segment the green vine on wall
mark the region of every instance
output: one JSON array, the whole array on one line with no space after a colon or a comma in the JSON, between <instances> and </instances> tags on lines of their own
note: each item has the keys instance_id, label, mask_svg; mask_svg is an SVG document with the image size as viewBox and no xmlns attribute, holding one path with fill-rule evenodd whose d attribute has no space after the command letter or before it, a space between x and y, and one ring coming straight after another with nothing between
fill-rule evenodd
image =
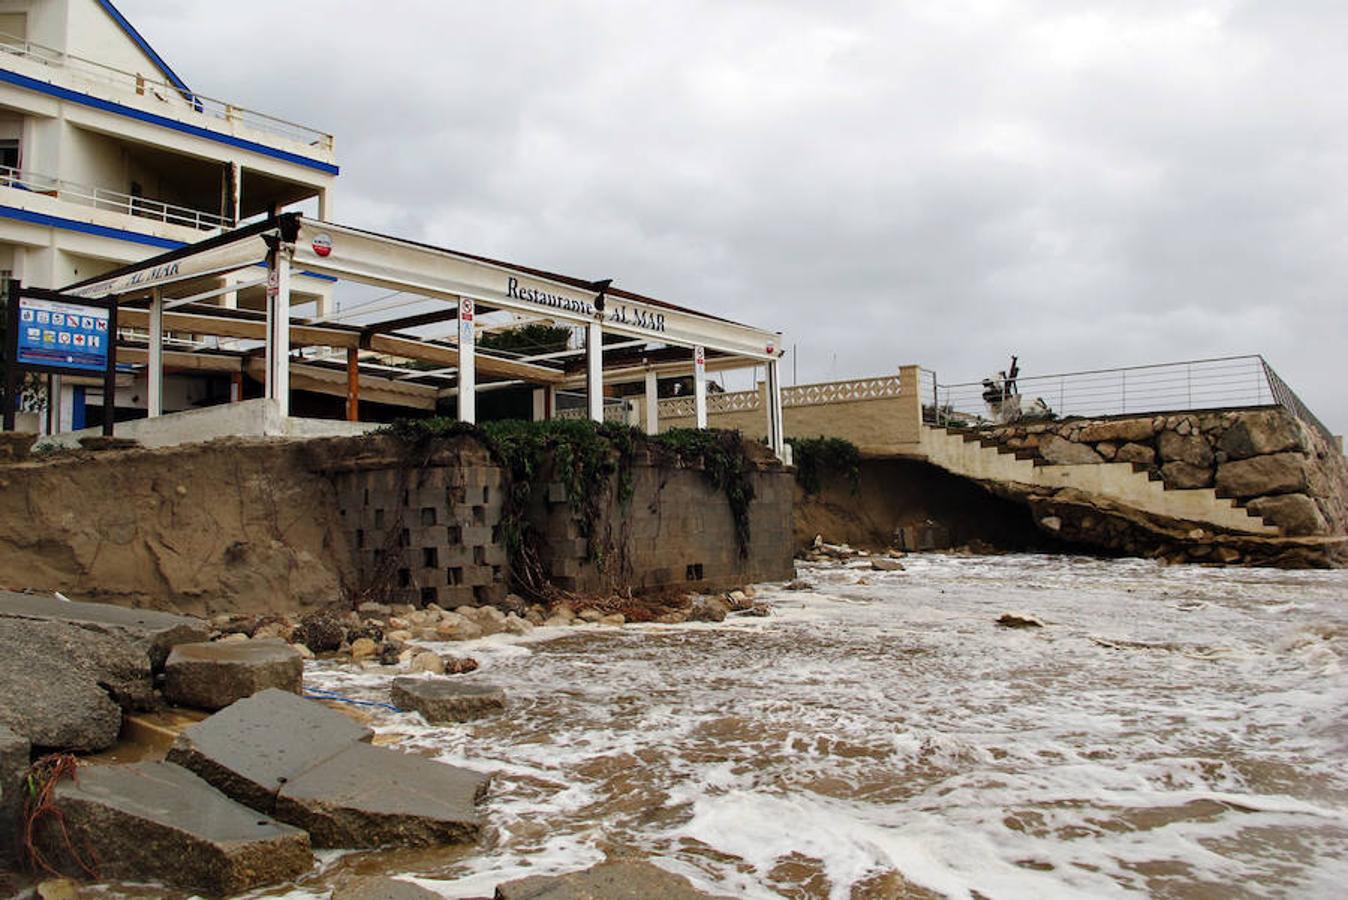
<instances>
[{"instance_id":1,"label":"green vine on wall","mask_svg":"<svg viewBox=\"0 0 1348 900\"><path fill-rule=\"evenodd\" d=\"M542 468L551 462L551 479L564 484L567 500L587 549L587 560L603 567L605 563L598 527L607 504L609 478L617 476L617 500L626 504L633 495L632 464L639 452L648 451L654 461L700 469L708 483L725 494L733 516L739 553L747 558L750 535L749 508L754 498L753 463L739 432L685 429L675 429L657 436L647 436L630 426L581 420L553 420L541 422L510 420L475 426L444 418L400 420L378 431L428 454L439 439L470 435L482 443L508 476L500 533L512 560L512 568L530 587L537 587L541 577L528 530L527 513L535 483L543 476Z\"/></svg>"},{"instance_id":2,"label":"green vine on wall","mask_svg":"<svg viewBox=\"0 0 1348 900\"><path fill-rule=\"evenodd\" d=\"M825 474L832 472L840 474L848 479L854 494L859 490L859 451L855 445L844 439L820 436L813 438L787 437L787 442L792 448L797 481L808 496L820 493Z\"/></svg>"}]
</instances>

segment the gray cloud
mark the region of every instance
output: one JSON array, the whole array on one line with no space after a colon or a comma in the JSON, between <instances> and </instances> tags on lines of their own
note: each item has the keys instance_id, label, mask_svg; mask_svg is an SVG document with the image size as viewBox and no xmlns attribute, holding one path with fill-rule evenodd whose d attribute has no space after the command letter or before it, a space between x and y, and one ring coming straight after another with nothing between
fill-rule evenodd
<instances>
[{"instance_id":1,"label":"gray cloud","mask_svg":"<svg viewBox=\"0 0 1348 900\"><path fill-rule=\"evenodd\" d=\"M803 381L879 373L916 360L959 382L983 376L1017 351L1028 374L1262 351L1336 431L1348 424L1348 399L1337 370L1348 328L1348 230L1348 126L1338 85L1348 73L1340 47L1348 12L1340 3L1169 2L711 3L450 4L317 2L121 0L121 7L191 84L206 93L333 131L343 168L336 207L338 220L589 277L613 277L630 288L787 331Z\"/></svg>"}]
</instances>

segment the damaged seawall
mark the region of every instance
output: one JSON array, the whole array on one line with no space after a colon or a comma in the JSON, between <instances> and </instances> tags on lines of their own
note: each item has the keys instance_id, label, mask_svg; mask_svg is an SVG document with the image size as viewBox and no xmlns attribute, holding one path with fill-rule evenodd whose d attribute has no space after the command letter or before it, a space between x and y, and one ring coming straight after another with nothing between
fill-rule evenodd
<instances>
[{"instance_id":1,"label":"damaged seawall","mask_svg":"<svg viewBox=\"0 0 1348 900\"><path fill-rule=\"evenodd\" d=\"M0 463L0 587L61 592L73 598L195 614L300 612L349 598L372 585L375 550L387 551L390 586L413 602L494 603L506 597L509 574L500 522L503 473L480 442L462 437L441 448L434 459L411 460L391 436L306 440L226 439L171 448L67 452ZM729 504L692 468L640 457L632 462L631 496L621 500L609 484L598 524L610 563L598 567L580 544L564 493L541 472L525 515L543 540L537 548L549 577L562 587L582 591L680 587L698 590L791 576L791 474L761 459L750 475L757 496L750 506L751 541L739 554Z\"/></svg>"}]
</instances>

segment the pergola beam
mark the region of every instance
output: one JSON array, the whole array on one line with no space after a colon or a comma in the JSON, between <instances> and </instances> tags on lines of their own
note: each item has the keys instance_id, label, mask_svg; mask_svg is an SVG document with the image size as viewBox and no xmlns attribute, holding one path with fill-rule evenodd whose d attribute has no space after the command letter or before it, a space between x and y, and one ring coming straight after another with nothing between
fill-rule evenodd
<instances>
[{"instance_id":1,"label":"pergola beam","mask_svg":"<svg viewBox=\"0 0 1348 900\"><path fill-rule=\"evenodd\" d=\"M439 393L435 388L419 385L411 385L374 375L359 375L360 401L434 411ZM348 396L348 375L347 370L292 363L290 367L290 383L293 390L300 390L344 398ZM254 357L248 361L247 371L251 377L260 380L266 376L265 360Z\"/></svg>"},{"instance_id":2,"label":"pergola beam","mask_svg":"<svg viewBox=\"0 0 1348 900\"><path fill-rule=\"evenodd\" d=\"M260 319L213 315L191 312L168 311L163 314L164 330L242 339L266 340L267 323ZM410 336L371 334L366 349L410 359L455 367L460 363L458 349L454 346L427 342ZM494 377L515 378L542 384L559 384L566 376L558 370L477 353L476 358L477 372ZM290 324L291 346L324 346L339 349L362 349L359 330L299 324ZM120 322L130 327L148 329L150 322L150 311L125 307L119 313Z\"/></svg>"}]
</instances>

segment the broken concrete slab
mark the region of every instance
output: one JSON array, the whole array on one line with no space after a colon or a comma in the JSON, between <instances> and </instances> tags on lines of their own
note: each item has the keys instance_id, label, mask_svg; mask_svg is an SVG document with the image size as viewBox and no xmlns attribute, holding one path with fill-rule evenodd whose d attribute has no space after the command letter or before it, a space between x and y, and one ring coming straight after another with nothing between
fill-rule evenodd
<instances>
[{"instance_id":1,"label":"broken concrete slab","mask_svg":"<svg viewBox=\"0 0 1348 900\"><path fill-rule=\"evenodd\" d=\"M276 799L276 817L309 831L314 847L368 848L394 846L402 847L471 842L479 838L483 821L475 806L485 793L489 779L486 775L413 755L362 744L353 744L286 783Z\"/></svg>"},{"instance_id":2,"label":"broken concrete slab","mask_svg":"<svg viewBox=\"0 0 1348 900\"><path fill-rule=\"evenodd\" d=\"M23 787L30 760L30 745L27 739L0 724L0 869L19 860L19 854L23 800Z\"/></svg>"},{"instance_id":3,"label":"broken concrete slab","mask_svg":"<svg viewBox=\"0 0 1348 900\"><path fill-rule=\"evenodd\" d=\"M218 895L231 895L257 887L291 880L310 869L313 859L308 838L303 831L278 822L233 801L190 772L171 763L153 762L121 766L81 766L77 780L62 781L56 788L53 801L62 814L73 847L90 851L98 861L100 878L162 882L175 887ZM41 835L48 857L60 860L68 874L77 874L78 865L55 832Z\"/></svg>"},{"instance_id":4,"label":"broken concrete slab","mask_svg":"<svg viewBox=\"0 0 1348 900\"><path fill-rule=\"evenodd\" d=\"M441 900L442 895L407 881L384 877L374 877L356 880L339 886L332 895L332 900Z\"/></svg>"},{"instance_id":5,"label":"broken concrete slab","mask_svg":"<svg viewBox=\"0 0 1348 900\"><path fill-rule=\"evenodd\" d=\"M217 711L265 689L278 689L298 694L302 691L303 657L283 640L273 638L238 642L181 644L173 648L165 664L164 695L172 704Z\"/></svg>"},{"instance_id":6,"label":"broken concrete slab","mask_svg":"<svg viewBox=\"0 0 1348 900\"><path fill-rule=\"evenodd\" d=\"M206 641L210 633L209 625L201 619L150 610L131 609L99 603L61 601L53 596L0 591L0 617L63 622L122 639L147 653L154 669L160 669L173 646L183 643Z\"/></svg>"},{"instance_id":7,"label":"broken concrete slab","mask_svg":"<svg viewBox=\"0 0 1348 900\"><path fill-rule=\"evenodd\" d=\"M273 812L277 791L311 767L353 744L370 741L374 733L341 713L283 690L268 689L235 703L202 722L184 730L168 753L168 760L188 768L226 794L256 809Z\"/></svg>"},{"instance_id":8,"label":"broken concrete slab","mask_svg":"<svg viewBox=\"0 0 1348 900\"><path fill-rule=\"evenodd\" d=\"M62 622L0 617L0 692L6 699L0 706L0 723L29 740L36 748L90 752L106 749L116 741L124 710L151 709L157 704L148 657L119 638Z\"/></svg>"},{"instance_id":9,"label":"broken concrete slab","mask_svg":"<svg viewBox=\"0 0 1348 900\"><path fill-rule=\"evenodd\" d=\"M392 703L402 709L420 712L430 724L464 722L503 711L507 705L504 689L488 684L441 678L396 677L392 683L391 694Z\"/></svg>"},{"instance_id":10,"label":"broken concrete slab","mask_svg":"<svg viewBox=\"0 0 1348 900\"><path fill-rule=\"evenodd\" d=\"M583 871L557 876L532 876L498 885L494 900L640 900L657 897L667 900L702 900L718 897L695 889L688 880L648 862L635 860L610 860Z\"/></svg>"}]
</instances>

